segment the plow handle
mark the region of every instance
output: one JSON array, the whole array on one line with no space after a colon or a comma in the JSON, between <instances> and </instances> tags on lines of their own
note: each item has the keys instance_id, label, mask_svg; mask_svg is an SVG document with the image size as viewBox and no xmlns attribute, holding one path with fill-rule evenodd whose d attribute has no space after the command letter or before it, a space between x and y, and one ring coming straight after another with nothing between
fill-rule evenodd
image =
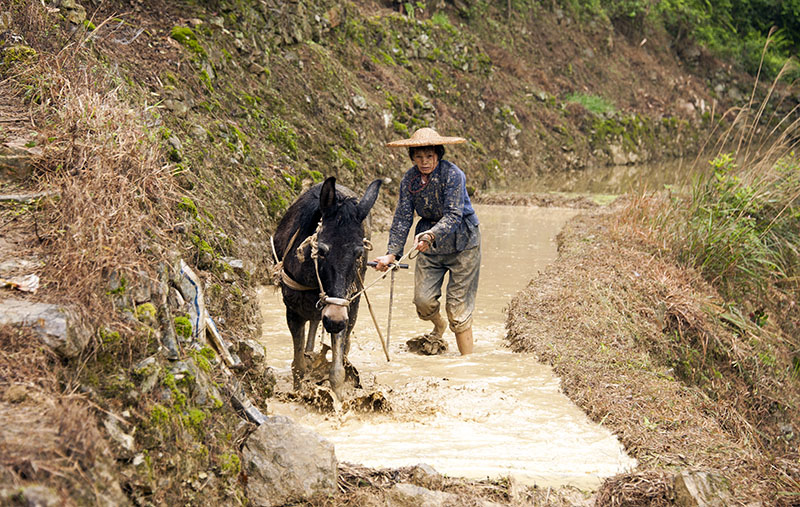
<instances>
[{"instance_id":1,"label":"plow handle","mask_svg":"<svg viewBox=\"0 0 800 507\"><path fill-rule=\"evenodd\" d=\"M404 269L408 269L409 267L409 265L408 264L400 263L398 265L399 268ZM368 261L367 264L367 266L373 267L377 266L377 263L373 261Z\"/></svg>"}]
</instances>

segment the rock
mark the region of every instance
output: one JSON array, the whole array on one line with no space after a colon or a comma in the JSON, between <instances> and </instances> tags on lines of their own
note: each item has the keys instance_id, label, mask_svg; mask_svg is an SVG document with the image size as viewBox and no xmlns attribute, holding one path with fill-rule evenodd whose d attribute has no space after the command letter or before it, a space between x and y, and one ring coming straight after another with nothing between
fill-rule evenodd
<instances>
[{"instance_id":1,"label":"rock","mask_svg":"<svg viewBox=\"0 0 800 507\"><path fill-rule=\"evenodd\" d=\"M316 495L331 495L337 492L337 462L332 444L310 430L293 422L288 417L276 416L269 418L254 432L247 439L243 448L243 468L248 478L246 489L248 499L254 506L275 506Z\"/></svg>"},{"instance_id":2,"label":"rock","mask_svg":"<svg viewBox=\"0 0 800 507\"><path fill-rule=\"evenodd\" d=\"M63 505L62 499L55 490L43 485L37 485L35 484L11 490L6 489L0 490L0 502L4 505L16 505L32 507L57 507Z\"/></svg>"},{"instance_id":3,"label":"rock","mask_svg":"<svg viewBox=\"0 0 800 507\"><path fill-rule=\"evenodd\" d=\"M679 507L721 507L732 503L728 481L720 475L706 472L684 471L674 477L675 505Z\"/></svg>"},{"instance_id":4,"label":"rock","mask_svg":"<svg viewBox=\"0 0 800 507\"><path fill-rule=\"evenodd\" d=\"M205 320L206 313L203 292L200 279L188 265L181 259L178 263L175 270L177 277L174 281L182 295L184 299L189 305L188 311L192 327L193 338L201 343L206 344L205 333Z\"/></svg>"},{"instance_id":5,"label":"rock","mask_svg":"<svg viewBox=\"0 0 800 507\"><path fill-rule=\"evenodd\" d=\"M119 428L118 421L115 417L108 415L104 422L104 426L108 432L110 437L124 449L128 451L133 451L135 446L134 437L126 433Z\"/></svg>"},{"instance_id":6,"label":"rock","mask_svg":"<svg viewBox=\"0 0 800 507\"><path fill-rule=\"evenodd\" d=\"M13 299L8 299L0 302L0 325L12 325L31 328L43 343L63 357L68 358L76 357L82 352L89 342L91 334L83 324L77 312L67 307L55 304L39 303Z\"/></svg>"},{"instance_id":7,"label":"rock","mask_svg":"<svg viewBox=\"0 0 800 507\"><path fill-rule=\"evenodd\" d=\"M20 403L26 400L28 396L26 387L22 385L15 384L8 387L3 394L2 399L4 402L11 403Z\"/></svg>"},{"instance_id":8,"label":"rock","mask_svg":"<svg viewBox=\"0 0 800 507\"><path fill-rule=\"evenodd\" d=\"M23 259L25 258L13 258L0 261L0 275L8 276L9 275L22 272L29 272L40 268L44 265L40 260L33 258Z\"/></svg>"},{"instance_id":9,"label":"rock","mask_svg":"<svg viewBox=\"0 0 800 507\"><path fill-rule=\"evenodd\" d=\"M151 356L141 361L134 366L133 371L136 376L142 381L138 387L141 393L144 394L150 392L156 385L161 368L154 356Z\"/></svg>"},{"instance_id":10,"label":"rock","mask_svg":"<svg viewBox=\"0 0 800 507\"><path fill-rule=\"evenodd\" d=\"M610 143L608 146L613 165L630 165L639 161L639 157L638 154L629 151L620 144L614 144Z\"/></svg>"},{"instance_id":11,"label":"rock","mask_svg":"<svg viewBox=\"0 0 800 507\"><path fill-rule=\"evenodd\" d=\"M171 307L182 311L186 303L183 297L179 291L175 287L170 287L168 294L168 303Z\"/></svg>"},{"instance_id":12,"label":"rock","mask_svg":"<svg viewBox=\"0 0 800 507\"><path fill-rule=\"evenodd\" d=\"M62 9L62 13L67 20L72 23L78 25L82 23L86 18L86 9L74 0L61 0L58 6Z\"/></svg>"},{"instance_id":13,"label":"rock","mask_svg":"<svg viewBox=\"0 0 800 507\"><path fill-rule=\"evenodd\" d=\"M366 100L363 96L359 95L355 95L352 100L357 109L362 110L366 110L367 108L367 102Z\"/></svg>"},{"instance_id":14,"label":"rock","mask_svg":"<svg viewBox=\"0 0 800 507\"><path fill-rule=\"evenodd\" d=\"M247 340L240 341L238 345L238 354L246 361L251 362L254 364L258 364L264 361L266 354L265 346L252 339L245 339Z\"/></svg>"},{"instance_id":15,"label":"rock","mask_svg":"<svg viewBox=\"0 0 800 507\"><path fill-rule=\"evenodd\" d=\"M436 507L448 505L458 505L458 498L456 495L439 491L433 491L422 487L407 483L396 483L387 493L386 498L388 507Z\"/></svg>"},{"instance_id":16,"label":"rock","mask_svg":"<svg viewBox=\"0 0 800 507\"><path fill-rule=\"evenodd\" d=\"M153 290L149 275L143 271L139 271L136 275L136 284L131 289L131 297L133 298L133 302L138 305L149 301L153 294Z\"/></svg>"},{"instance_id":17,"label":"rock","mask_svg":"<svg viewBox=\"0 0 800 507\"><path fill-rule=\"evenodd\" d=\"M422 463L415 466L410 473L410 479L412 483L418 486L431 489L438 489L442 487L443 481L443 476L437 472L434 468L426 464Z\"/></svg>"},{"instance_id":18,"label":"rock","mask_svg":"<svg viewBox=\"0 0 800 507\"><path fill-rule=\"evenodd\" d=\"M256 269L255 265L252 262L231 257L222 257L220 260L230 267L233 271L241 276L252 276Z\"/></svg>"},{"instance_id":19,"label":"rock","mask_svg":"<svg viewBox=\"0 0 800 507\"><path fill-rule=\"evenodd\" d=\"M24 181L30 179L33 172L33 160L42 156L42 149L38 147L30 147L28 140L20 138L14 138L7 141L0 145L0 178L18 181Z\"/></svg>"}]
</instances>

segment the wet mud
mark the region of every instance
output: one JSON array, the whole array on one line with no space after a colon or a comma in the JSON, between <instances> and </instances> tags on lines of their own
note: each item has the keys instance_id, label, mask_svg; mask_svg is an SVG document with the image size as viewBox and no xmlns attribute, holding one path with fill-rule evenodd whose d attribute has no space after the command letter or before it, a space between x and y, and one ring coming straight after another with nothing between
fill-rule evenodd
<instances>
[{"instance_id":1,"label":"wet mud","mask_svg":"<svg viewBox=\"0 0 800 507\"><path fill-rule=\"evenodd\" d=\"M358 377L339 412L327 400L324 363L320 361L319 380L293 394L291 387L291 339L285 326L280 296L268 287L260 293L261 310L269 326L262 337L277 373L276 397L269 405L272 414L288 415L334 442L338 460L376 468L413 466L422 462L449 476L475 479L512 476L526 485L553 486L570 485L585 489L595 488L605 478L636 466L613 435L593 422L561 392L559 379L532 355L512 353L504 344L505 307L515 294L555 257L554 235L577 210L478 205L477 210L481 222L483 245L481 280L474 318L475 352L468 356L459 356L452 331L443 336L449 350L433 356L414 353L406 342L432 330L417 318L413 304L413 268L396 275L388 362L365 304L359 309L359 320L352 335L350 357ZM369 294L377 322L385 332L388 315L388 285L378 285ZM377 255L382 253L386 237L373 238ZM370 271L366 284L377 275Z\"/></svg>"}]
</instances>

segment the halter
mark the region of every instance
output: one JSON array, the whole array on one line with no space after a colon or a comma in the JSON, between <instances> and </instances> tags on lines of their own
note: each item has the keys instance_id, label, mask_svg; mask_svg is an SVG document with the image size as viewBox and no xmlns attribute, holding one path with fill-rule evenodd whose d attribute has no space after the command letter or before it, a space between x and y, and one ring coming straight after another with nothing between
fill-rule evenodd
<instances>
[{"instance_id":1,"label":"halter","mask_svg":"<svg viewBox=\"0 0 800 507\"><path fill-rule=\"evenodd\" d=\"M297 258L301 263L305 261L305 255L303 252L306 246L310 246L310 251L311 257L314 261L315 273L319 287L312 287L301 284L290 277L284 268L283 261L277 261L274 271L280 270L281 279L281 283L294 290L303 291L307 291L319 289L319 298L316 304L317 309L321 309L325 305L332 305L348 307L353 300L362 294L363 289L348 298L339 298L327 296L322 283L319 270L319 258L318 237L323 225L321 218L314 233L306 238L295 250L295 254ZM287 246L284 256L289 252L299 232L299 228L292 237ZM363 243L366 250L371 250L374 248L368 239L363 238ZM273 253L275 253L274 243L271 238Z\"/></svg>"}]
</instances>

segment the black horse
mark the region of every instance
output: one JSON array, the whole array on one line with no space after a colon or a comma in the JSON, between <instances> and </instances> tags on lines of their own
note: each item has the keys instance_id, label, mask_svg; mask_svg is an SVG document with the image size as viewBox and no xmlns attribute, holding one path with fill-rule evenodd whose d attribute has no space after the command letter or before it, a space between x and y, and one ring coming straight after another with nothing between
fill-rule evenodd
<instances>
[{"instance_id":1,"label":"black horse","mask_svg":"<svg viewBox=\"0 0 800 507\"><path fill-rule=\"evenodd\" d=\"M357 291L357 276L363 276L366 269L365 240L369 238L369 213L376 200L382 182L379 178L371 183L360 201L351 190L335 183L335 178L331 177L307 190L291 205L277 227L274 237L274 250L282 264L282 292L288 326L292 335L294 347L292 370L296 390L309 365L306 352L313 352L316 332L320 321L327 332L331 333L332 363L330 371L330 386L340 402L344 377L344 358L349 351L349 337L356 321L360 296L349 300ZM306 333L306 321L309 325Z\"/></svg>"}]
</instances>

